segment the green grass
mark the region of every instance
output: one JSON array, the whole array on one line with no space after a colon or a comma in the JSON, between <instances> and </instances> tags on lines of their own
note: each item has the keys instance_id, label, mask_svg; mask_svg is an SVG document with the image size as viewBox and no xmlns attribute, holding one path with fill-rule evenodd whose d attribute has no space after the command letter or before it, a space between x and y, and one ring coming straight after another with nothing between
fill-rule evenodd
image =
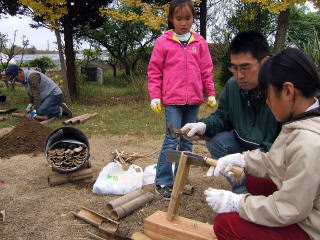
<instances>
[{"instance_id":1,"label":"green grass","mask_svg":"<svg viewBox=\"0 0 320 240\"><path fill-rule=\"evenodd\" d=\"M68 104L75 116L81 115L87 113L97 113L99 114L83 123L71 126L80 129L83 133L89 137L94 135L103 136L111 134L122 134L145 135L162 136L165 132L165 125L164 114L158 115L152 112L150 108L150 103L146 93L146 84L142 78L137 80L134 87L129 86L123 87L118 87L93 84L86 84L81 86L79 92L81 97L78 101ZM2 94L7 96L7 103L0 105L0 109L19 108L16 112L25 113L25 108L28 102L28 98L24 88L21 86L16 86L14 90L9 90L2 86ZM0 128L11 127L22 119L10 117L6 121L0 121ZM61 118L45 125L54 129L64 127L63 122L67 118ZM200 109L199 118L208 116L213 110L203 104Z\"/></svg>"}]
</instances>

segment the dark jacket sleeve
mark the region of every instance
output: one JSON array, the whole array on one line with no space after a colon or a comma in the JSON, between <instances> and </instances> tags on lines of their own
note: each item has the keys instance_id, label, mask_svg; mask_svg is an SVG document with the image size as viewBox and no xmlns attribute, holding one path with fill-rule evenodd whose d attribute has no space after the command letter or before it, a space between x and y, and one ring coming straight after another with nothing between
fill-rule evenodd
<instances>
[{"instance_id":1,"label":"dark jacket sleeve","mask_svg":"<svg viewBox=\"0 0 320 240\"><path fill-rule=\"evenodd\" d=\"M31 92L31 96L30 96L35 109L37 110L40 105L41 102L40 97L40 84L41 78L40 74L36 73L32 73L29 77L28 81L30 86Z\"/></svg>"},{"instance_id":2,"label":"dark jacket sleeve","mask_svg":"<svg viewBox=\"0 0 320 240\"><path fill-rule=\"evenodd\" d=\"M210 137L220 132L229 130L233 129L229 119L229 110L228 112L229 106L228 108L229 102L229 84L227 83L224 88L222 93L219 99L218 109L216 111L206 118L203 118L198 121L203 122L206 124L206 128L205 135Z\"/></svg>"}]
</instances>

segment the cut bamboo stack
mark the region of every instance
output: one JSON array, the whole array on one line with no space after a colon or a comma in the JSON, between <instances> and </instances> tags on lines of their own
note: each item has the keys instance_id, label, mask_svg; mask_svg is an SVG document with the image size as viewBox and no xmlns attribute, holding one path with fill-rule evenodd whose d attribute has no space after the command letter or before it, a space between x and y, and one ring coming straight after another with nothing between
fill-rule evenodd
<instances>
[{"instance_id":1,"label":"cut bamboo stack","mask_svg":"<svg viewBox=\"0 0 320 240\"><path fill-rule=\"evenodd\" d=\"M153 194L149 192L145 192L140 189L138 189L134 191L123 196L108 202L107 205L107 210L111 216L112 219L117 220L124 217L143 206L154 199L154 195Z\"/></svg>"}]
</instances>

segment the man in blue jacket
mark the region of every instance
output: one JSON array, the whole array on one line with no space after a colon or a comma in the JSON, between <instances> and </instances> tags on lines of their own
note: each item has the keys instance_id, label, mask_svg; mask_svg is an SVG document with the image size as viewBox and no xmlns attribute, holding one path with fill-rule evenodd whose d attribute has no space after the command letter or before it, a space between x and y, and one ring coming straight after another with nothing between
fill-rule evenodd
<instances>
[{"instance_id":1,"label":"man in blue jacket","mask_svg":"<svg viewBox=\"0 0 320 240\"><path fill-rule=\"evenodd\" d=\"M26 89L29 97L30 101L26 109L29 117L33 117L37 115L52 117L66 116L71 119L72 115L72 112L63 101L62 91L49 77L42 73L34 70L24 70L16 65L10 65L6 70L6 74L12 81L16 81L22 83Z\"/></svg>"},{"instance_id":2,"label":"man in blue jacket","mask_svg":"<svg viewBox=\"0 0 320 240\"><path fill-rule=\"evenodd\" d=\"M279 133L280 125L275 119L265 101L266 101L259 89L258 82L258 76L260 68L264 61L269 58L269 47L267 41L260 33L253 31L246 31L238 34L232 41L229 48L230 61L231 63L229 70L233 73L233 77L228 80L219 99L219 103L217 111L195 123L188 123L181 130L190 130L187 135L191 137L195 134L205 135L211 137L207 144L208 149L214 159L218 159L229 154L258 149L265 152L269 150L273 142ZM233 183L231 179L227 177L235 193L243 193L247 190L244 185L239 186Z\"/></svg>"}]
</instances>

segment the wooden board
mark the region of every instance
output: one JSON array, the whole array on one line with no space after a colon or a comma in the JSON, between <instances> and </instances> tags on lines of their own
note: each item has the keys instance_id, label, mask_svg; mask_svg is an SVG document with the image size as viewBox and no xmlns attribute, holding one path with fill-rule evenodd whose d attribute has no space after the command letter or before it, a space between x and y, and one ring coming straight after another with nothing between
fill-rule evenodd
<instances>
[{"instance_id":1,"label":"wooden board","mask_svg":"<svg viewBox=\"0 0 320 240\"><path fill-rule=\"evenodd\" d=\"M176 216L172 221L167 221L167 212L158 211L148 217L144 221L144 232L146 235L154 240L207 240L215 240L217 239L214 233L212 225L186 218L180 216Z\"/></svg>"}]
</instances>

